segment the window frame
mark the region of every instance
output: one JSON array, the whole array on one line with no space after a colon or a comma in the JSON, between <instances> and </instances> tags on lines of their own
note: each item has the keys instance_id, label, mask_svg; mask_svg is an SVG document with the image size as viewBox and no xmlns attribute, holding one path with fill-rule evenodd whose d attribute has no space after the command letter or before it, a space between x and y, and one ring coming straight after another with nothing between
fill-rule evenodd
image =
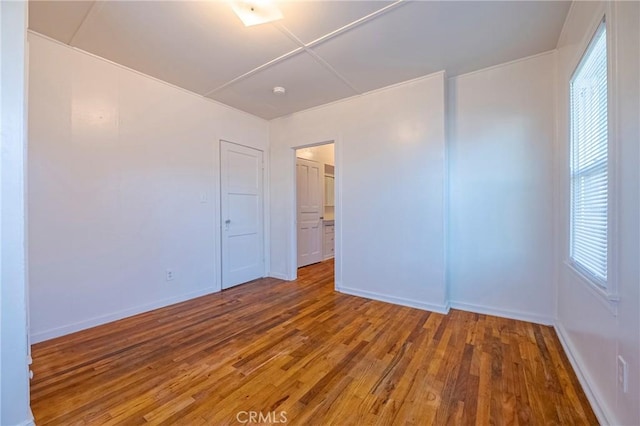
<instances>
[{"instance_id":1,"label":"window frame","mask_svg":"<svg viewBox=\"0 0 640 426\"><path fill-rule=\"evenodd\" d=\"M618 162L617 141L618 130L617 119L618 105L616 101L618 92L616 59L617 55L617 41L613 30L616 10L615 2L604 7L585 34L578 55L574 58L572 70L567 81L566 91L567 101L567 134L568 146L566 187L568 196L568 203L566 213L567 227L565 257L565 263L579 280L587 284L588 288L602 300L606 302L613 313L617 313L617 303L619 302L618 287L617 246L619 242L617 235L618 223L618 201L619 174L616 166ZM607 205L608 209L607 220L607 280L604 287L602 282L578 263L574 261L571 255L572 209L572 188L571 163L573 159L573 132L571 102L571 84L576 74L580 69L585 56L589 51L592 43L604 24L606 32L607 56L607 111L608 131L607 150L608 184Z\"/></svg>"},{"instance_id":2,"label":"window frame","mask_svg":"<svg viewBox=\"0 0 640 426\"><path fill-rule=\"evenodd\" d=\"M608 260L610 240L609 231L609 206L610 200L608 183L610 178L608 159L609 152L609 134L608 130L609 122L609 91L608 84L609 66L608 62L609 52L606 27L606 23L604 19L598 26L571 77L569 82L570 138L570 222L569 259L573 267L577 269L596 285L606 291L608 287L609 265ZM603 161L599 159L592 165L574 171L578 141L576 137L576 113L573 101L575 93L574 85L594 51L597 42L604 35L606 52L605 60L607 87L606 109L607 113L606 122L607 127L606 156ZM576 180L590 175L592 169L604 166L606 161L606 174L607 184L606 193L607 201L606 214L607 218L606 241L607 262L605 266L605 275L604 279L594 273L588 265L575 258L576 247L575 242L574 211L576 207L575 202L575 188ZM588 145L592 145L592 140L580 141Z\"/></svg>"}]
</instances>

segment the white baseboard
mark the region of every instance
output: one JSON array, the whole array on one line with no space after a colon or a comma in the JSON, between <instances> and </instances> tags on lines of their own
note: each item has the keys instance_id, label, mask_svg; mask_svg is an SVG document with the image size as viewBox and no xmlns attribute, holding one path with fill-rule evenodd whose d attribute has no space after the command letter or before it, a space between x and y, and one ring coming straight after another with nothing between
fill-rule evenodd
<instances>
[{"instance_id":1,"label":"white baseboard","mask_svg":"<svg viewBox=\"0 0 640 426\"><path fill-rule=\"evenodd\" d=\"M447 314L449 310L449 305L442 305L427 303L409 299L393 296L357 289L342 286L336 283L335 290L339 292L351 295L399 305L445 314Z\"/></svg>"},{"instance_id":2,"label":"white baseboard","mask_svg":"<svg viewBox=\"0 0 640 426\"><path fill-rule=\"evenodd\" d=\"M451 308L481 314L489 315L534 323L544 325L554 325L554 319L546 316L519 311L500 309L492 308L486 306L452 301L450 303Z\"/></svg>"},{"instance_id":3,"label":"white baseboard","mask_svg":"<svg viewBox=\"0 0 640 426\"><path fill-rule=\"evenodd\" d=\"M35 423L33 415L31 412L31 410L29 410L30 412L30 418L23 421L15 425L16 426L35 426Z\"/></svg>"},{"instance_id":4,"label":"white baseboard","mask_svg":"<svg viewBox=\"0 0 640 426\"><path fill-rule=\"evenodd\" d=\"M605 401L599 394L595 385L583 363L579 354L575 349L563 326L556 322L554 327L564 350L572 366L592 408L598 420L601 425L612 425L617 423L613 421L614 418L610 411L599 401Z\"/></svg>"},{"instance_id":5,"label":"white baseboard","mask_svg":"<svg viewBox=\"0 0 640 426\"><path fill-rule=\"evenodd\" d=\"M92 318L71 324L43 331L37 332L31 334L31 343L34 344L65 335L100 325L115 321L131 316L174 304L186 301L191 299L220 291L218 287L207 287L207 288L193 292L152 302L151 303L130 308L120 311Z\"/></svg>"},{"instance_id":6,"label":"white baseboard","mask_svg":"<svg viewBox=\"0 0 640 426\"><path fill-rule=\"evenodd\" d=\"M290 280L287 274L276 272L269 272L268 275L268 277L270 277L283 280L290 281Z\"/></svg>"}]
</instances>

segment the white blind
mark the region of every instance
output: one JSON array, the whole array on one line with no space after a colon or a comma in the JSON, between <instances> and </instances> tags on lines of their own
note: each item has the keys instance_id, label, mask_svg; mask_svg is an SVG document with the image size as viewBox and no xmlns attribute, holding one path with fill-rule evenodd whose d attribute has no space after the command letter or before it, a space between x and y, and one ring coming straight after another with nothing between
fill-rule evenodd
<instances>
[{"instance_id":1,"label":"white blind","mask_svg":"<svg viewBox=\"0 0 640 426\"><path fill-rule=\"evenodd\" d=\"M604 21L600 26L576 71L570 84L571 132L571 226L570 255L573 262L592 276L599 285L606 287L607 277L608 215L608 160L607 77L607 56L606 27Z\"/></svg>"}]
</instances>

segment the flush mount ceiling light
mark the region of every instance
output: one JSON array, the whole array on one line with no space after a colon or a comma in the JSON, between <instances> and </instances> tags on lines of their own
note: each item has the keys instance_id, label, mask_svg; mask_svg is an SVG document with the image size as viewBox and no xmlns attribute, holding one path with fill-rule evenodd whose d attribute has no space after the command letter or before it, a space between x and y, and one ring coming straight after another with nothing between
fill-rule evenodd
<instances>
[{"instance_id":1,"label":"flush mount ceiling light","mask_svg":"<svg viewBox=\"0 0 640 426\"><path fill-rule=\"evenodd\" d=\"M233 10L241 20L245 26L251 26L261 24L278 20L283 18L283 15L273 1L269 0L232 0L230 3Z\"/></svg>"}]
</instances>

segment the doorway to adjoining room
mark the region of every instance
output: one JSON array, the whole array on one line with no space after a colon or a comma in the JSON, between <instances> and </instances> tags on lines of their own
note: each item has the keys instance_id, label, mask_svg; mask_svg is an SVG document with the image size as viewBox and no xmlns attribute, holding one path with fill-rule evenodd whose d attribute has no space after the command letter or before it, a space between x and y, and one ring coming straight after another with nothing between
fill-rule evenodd
<instances>
[{"instance_id":1,"label":"doorway to adjoining room","mask_svg":"<svg viewBox=\"0 0 640 426\"><path fill-rule=\"evenodd\" d=\"M297 264L298 268L325 261L333 261L335 250L335 162L334 142L315 146L296 149L296 176Z\"/></svg>"}]
</instances>

